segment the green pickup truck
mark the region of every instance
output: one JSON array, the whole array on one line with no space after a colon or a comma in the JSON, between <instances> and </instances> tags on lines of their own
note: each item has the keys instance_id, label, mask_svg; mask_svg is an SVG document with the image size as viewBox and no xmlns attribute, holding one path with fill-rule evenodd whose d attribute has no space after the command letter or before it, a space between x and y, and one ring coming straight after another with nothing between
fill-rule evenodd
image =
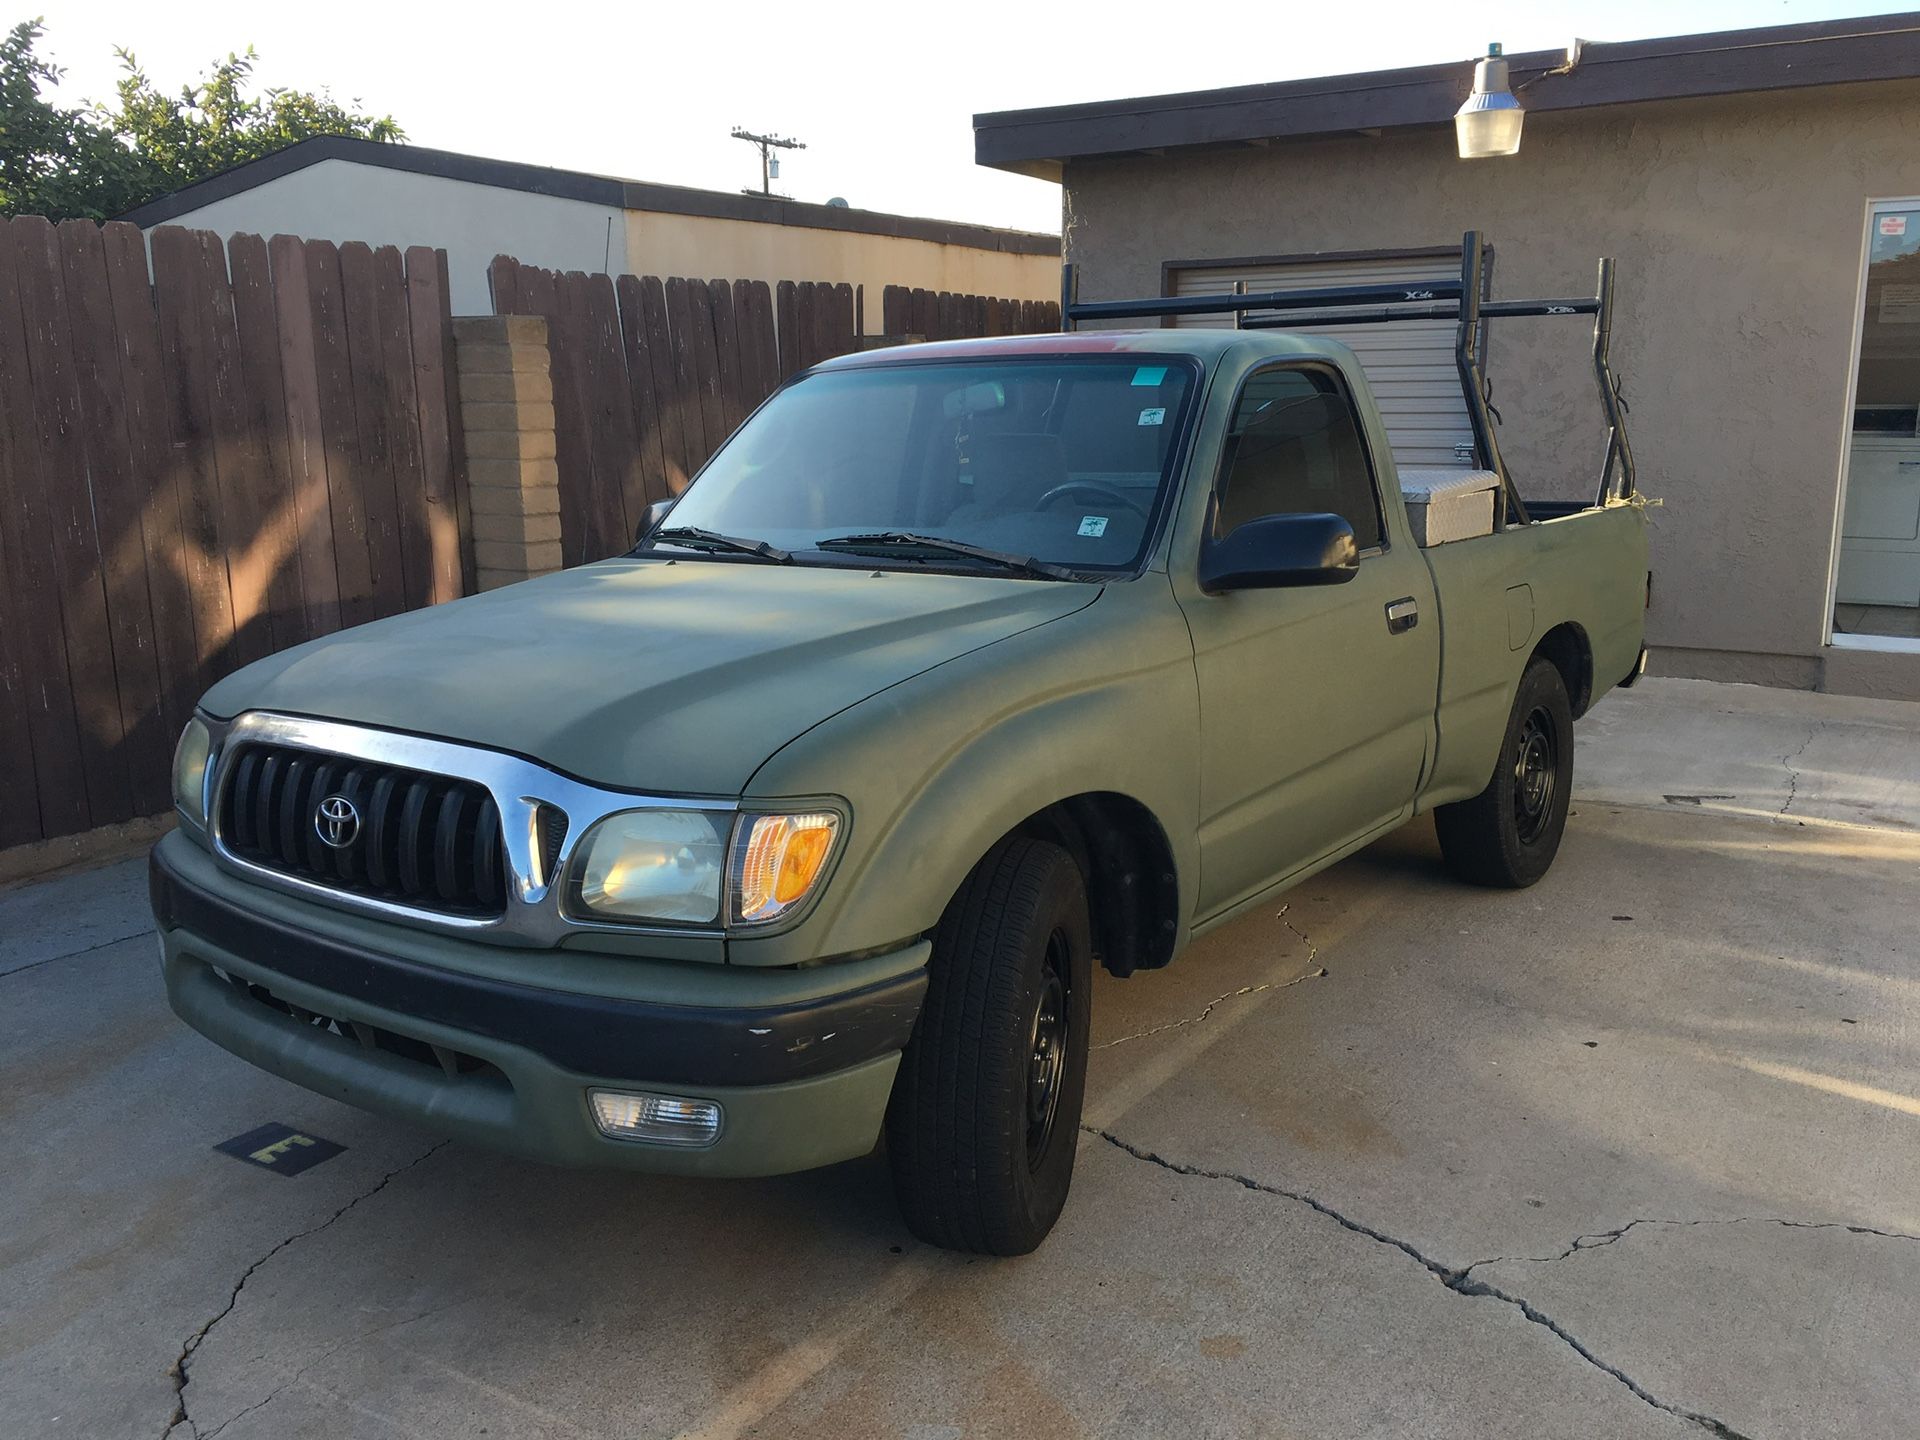
<instances>
[{"instance_id":1,"label":"green pickup truck","mask_svg":"<svg viewBox=\"0 0 1920 1440\"><path fill-rule=\"evenodd\" d=\"M179 743L174 776L179 825L152 854L151 889L171 1006L192 1026L247 1061L334 1098L543 1161L734 1177L790 1172L885 1150L905 1218L930 1243L1002 1255L1031 1251L1062 1211L1079 1142L1094 964L1126 977L1428 810L1451 869L1479 885L1528 886L1552 864L1568 808L1575 718L1641 664L1647 541L1607 352L1610 271L1591 299L1483 303L1479 245L1470 235L1460 284L1066 304L1066 333L890 348L836 359L792 379L749 419L627 555L338 634L259 661L213 686ZM1528 508L1505 473L1484 401L1478 346L1491 315L1593 315L1594 367L1611 436L1593 499ZM1477 453L1458 467L1400 473L1368 382L1347 347L1284 326L1457 313L1461 375ZM1232 315L1233 329L1083 329L1084 321L1204 311Z\"/></svg>"}]
</instances>

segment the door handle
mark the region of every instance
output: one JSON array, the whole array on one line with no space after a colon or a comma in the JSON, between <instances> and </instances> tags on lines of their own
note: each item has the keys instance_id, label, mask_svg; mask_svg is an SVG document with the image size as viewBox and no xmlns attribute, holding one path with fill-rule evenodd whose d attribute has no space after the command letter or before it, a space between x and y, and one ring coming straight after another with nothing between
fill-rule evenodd
<instances>
[{"instance_id":1,"label":"door handle","mask_svg":"<svg viewBox=\"0 0 1920 1440\"><path fill-rule=\"evenodd\" d=\"M1416 600L1412 597L1404 597L1385 605L1385 614L1389 634L1398 634L1414 628L1418 622L1418 609Z\"/></svg>"}]
</instances>

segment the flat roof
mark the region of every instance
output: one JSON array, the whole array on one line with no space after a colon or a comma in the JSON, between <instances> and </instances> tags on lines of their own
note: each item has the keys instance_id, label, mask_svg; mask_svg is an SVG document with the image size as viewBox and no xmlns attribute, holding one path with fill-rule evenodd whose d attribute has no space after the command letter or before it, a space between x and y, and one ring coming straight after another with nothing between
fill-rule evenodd
<instances>
[{"instance_id":1,"label":"flat roof","mask_svg":"<svg viewBox=\"0 0 1920 1440\"><path fill-rule=\"evenodd\" d=\"M976 163L1057 181L1067 160L1196 146L1241 144L1448 124L1471 88L1474 60L1451 63L1120 100L981 114L974 116ZM1544 78L1567 61L1564 49L1509 54L1511 82L1529 111L1569 110L1638 102L1920 77L1920 11L1896 14L1613 43L1587 43L1573 72Z\"/></svg>"},{"instance_id":2,"label":"flat roof","mask_svg":"<svg viewBox=\"0 0 1920 1440\"><path fill-rule=\"evenodd\" d=\"M178 189L116 217L147 229L321 162L334 160L637 211L678 214L903 238L1013 254L1059 255L1060 239L1054 235L750 195L651 183L346 136L325 136L306 139Z\"/></svg>"}]
</instances>

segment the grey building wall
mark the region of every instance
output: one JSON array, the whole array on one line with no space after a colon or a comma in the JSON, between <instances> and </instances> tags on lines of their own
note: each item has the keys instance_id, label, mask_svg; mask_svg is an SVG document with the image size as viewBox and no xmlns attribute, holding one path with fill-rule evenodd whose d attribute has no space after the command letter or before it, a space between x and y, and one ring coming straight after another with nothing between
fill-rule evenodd
<instances>
[{"instance_id":1,"label":"grey building wall","mask_svg":"<svg viewBox=\"0 0 1920 1440\"><path fill-rule=\"evenodd\" d=\"M1830 651L1824 642L1867 198L1920 195L1920 81L1884 83L1530 115L1518 156L1470 163L1456 159L1450 128L1068 163L1065 174L1065 251L1080 267L1083 300L1159 293L1164 260L1431 247L1478 227L1493 244L1495 296L1591 293L1597 256L1619 260L1614 365L1623 378L1642 491L1664 503L1650 512L1656 578L1649 627L1658 672L1920 698L1920 656ZM1597 474L1603 435L1589 364L1590 328L1577 319L1495 321L1488 356L1504 451L1525 495L1585 494Z\"/></svg>"}]
</instances>

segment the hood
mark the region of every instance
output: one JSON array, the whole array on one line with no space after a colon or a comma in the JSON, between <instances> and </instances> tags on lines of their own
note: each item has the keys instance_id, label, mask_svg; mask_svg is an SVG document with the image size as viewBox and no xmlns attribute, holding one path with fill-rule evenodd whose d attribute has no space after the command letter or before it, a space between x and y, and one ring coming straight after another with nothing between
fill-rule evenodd
<instances>
[{"instance_id":1,"label":"hood","mask_svg":"<svg viewBox=\"0 0 1920 1440\"><path fill-rule=\"evenodd\" d=\"M472 743L525 756L590 782L650 792L737 795L767 756L824 718L945 661L1083 608L1101 594L1097 585L815 566L621 559L585 566L493 592L385 619L281 652L224 678L207 693L202 707L221 718L256 708L376 726Z\"/></svg>"}]
</instances>

